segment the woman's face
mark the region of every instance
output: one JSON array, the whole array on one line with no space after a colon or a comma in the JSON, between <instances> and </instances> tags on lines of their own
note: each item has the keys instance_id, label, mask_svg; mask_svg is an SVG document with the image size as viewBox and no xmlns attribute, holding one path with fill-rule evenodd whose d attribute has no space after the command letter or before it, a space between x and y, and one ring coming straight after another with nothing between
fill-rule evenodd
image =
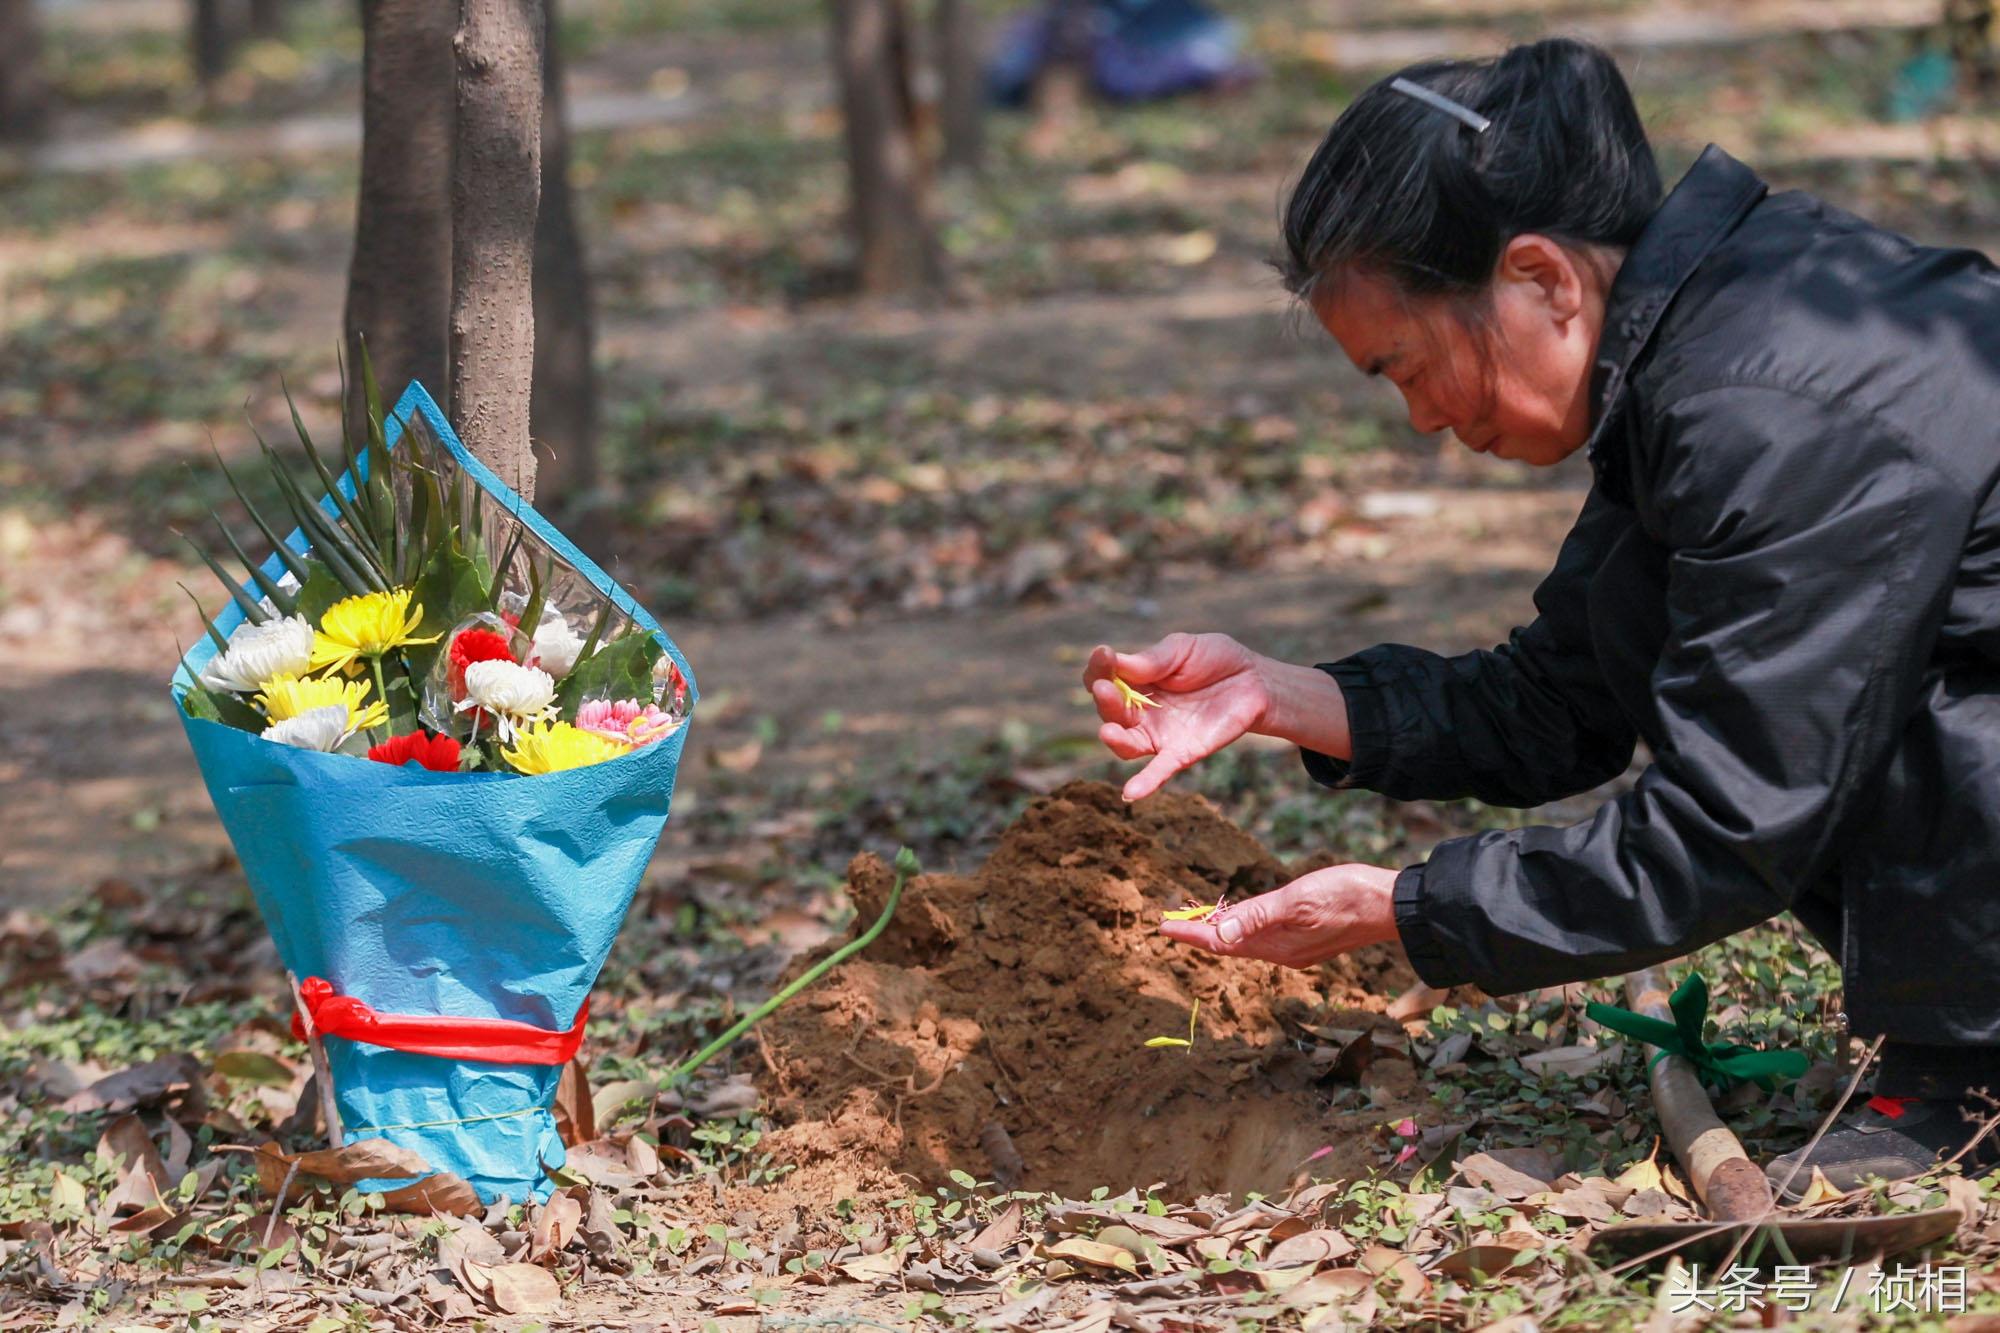
<instances>
[{"instance_id":1,"label":"woman's face","mask_svg":"<svg viewBox=\"0 0 2000 1333\"><path fill-rule=\"evenodd\" d=\"M1469 328L1443 301L1408 299L1384 279L1358 272L1322 286L1312 302L1315 315L1360 370L1389 379L1403 395L1412 427L1425 434L1448 428L1473 451L1545 467L1561 461L1583 444L1591 427L1589 385L1609 277L1546 238L1522 235L1510 243L1494 279L1485 329Z\"/></svg>"}]
</instances>

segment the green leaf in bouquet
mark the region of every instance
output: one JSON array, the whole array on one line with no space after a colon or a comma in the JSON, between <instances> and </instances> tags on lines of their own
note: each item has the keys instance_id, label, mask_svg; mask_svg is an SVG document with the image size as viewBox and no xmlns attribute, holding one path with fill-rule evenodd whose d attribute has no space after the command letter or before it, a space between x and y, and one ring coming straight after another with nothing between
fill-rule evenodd
<instances>
[{"instance_id":1,"label":"green leaf in bouquet","mask_svg":"<svg viewBox=\"0 0 2000 1333\"><path fill-rule=\"evenodd\" d=\"M600 603L597 615L588 634L580 646L577 656L578 662L590 658L596 650L605 633L616 610L615 606L607 599Z\"/></svg>"},{"instance_id":2,"label":"green leaf in bouquet","mask_svg":"<svg viewBox=\"0 0 2000 1333\"><path fill-rule=\"evenodd\" d=\"M388 728L391 736L405 735L417 729L419 718L416 687L413 682L420 678L413 674L414 668L395 668L393 658L383 659L384 678L383 687L384 701L388 708Z\"/></svg>"},{"instance_id":3,"label":"green leaf in bouquet","mask_svg":"<svg viewBox=\"0 0 2000 1333\"><path fill-rule=\"evenodd\" d=\"M546 604L546 585L541 562L531 556L527 563L529 593L517 623L523 633L532 640L538 631Z\"/></svg>"},{"instance_id":4,"label":"green leaf in bouquet","mask_svg":"<svg viewBox=\"0 0 2000 1333\"><path fill-rule=\"evenodd\" d=\"M455 528L432 554L416 581L413 601L423 609L417 637L438 639L434 644L406 646L402 653L413 680L425 680L439 653L449 649L444 636L465 617L482 608L485 585L474 561L461 549Z\"/></svg>"},{"instance_id":5,"label":"green leaf in bouquet","mask_svg":"<svg viewBox=\"0 0 2000 1333\"><path fill-rule=\"evenodd\" d=\"M507 545L488 572L488 576L483 609L497 612L505 583L505 577L522 543L526 528L517 522Z\"/></svg>"},{"instance_id":6,"label":"green leaf in bouquet","mask_svg":"<svg viewBox=\"0 0 2000 1333\"><path fill-rule=\"evenodd\" d=\"M366 469L350 458L350 463L360 483L360 496L372 511L377 532L388 532L388 543L384 548L390 568L402 567L402 544L405 534L396 522L396 495L390 483L390 457L388 453L388 436L382 412L382 388L374 375L374 358L368 355L368 342L362 339L362 400L368 409L368 433L364 439ZM403 449L414 454L419 444L415 417L405 429L410 435Z\"/></svg>"},{"instance_id":7,"label":"green leaf in bouquet","mask_svg":"<svg viewBox=\"0 0 2000 1333\"><path fill-rule=\"evenodd\" d=\"M304 559L289 547L251 501L218 451L212 449L216 462L230 487L256 527L273 549L287 569L301 584L305 581ZM219 525L222 520L211 511Z\"/></svg>"},{"instance_id":8,"label":"green leaf in bouquet","mask_svg":"<svg viewBox=\"0 0 2000 1333\"><path fill-rule=\"evenodd\" d=\"M325 495L330 498L351 539L354 550L388 587L392 580L388 572L394 562L386 557L387 543L386 537L375 529L372 518L363 508L344 494L307 434L294 407L293 416L308 458ZM324 510L315 502L312 507L324 517Z\"/></svg>"},{"instance_id":9,"label":"green leaf in bouquet","mask_svg":"<svg viewBox=\"0 0 2000 1333\"><path fill-rule=\"evenodd\" d=\"M388 590L388 583L373 566L371 559L346 531L305 494L268 445L264 445L264 451L271 464L272 473L300 527L308 537L313 554L323 560L345 587L355 594Z\"/></svg>"},{"instance_id":10,"label":"green leaf in bouquet","mask_svg":"<svg viewBox=\"0 0 2000 1333\"><path fill-rule=\"evenodd\" d=\"M259 563L251 560L220 518L211 515L224 540L237 560L243 565L252 581L263 596L271 601L281 615L289 616L296 611L295 595L284 589L280 583L265 573Z\"/></svg>"},{"instance_id":11,"label":"green leaf in bouquet","mask_svg":"<svg viewBox=\"0 0 2000 1333\"><path fill-rule=\"evenodd\" d=\"M297 600L298 613L317 627L326 611L337 602L350 595L349 590L325 564L313 557L306 560L306 572Z\"/></svg>"},{"instance_id":12,"label":"green leaf in bouquet","mask_svg":"<svg viewBox=\"0 0 2000 1333\"><path fill-rule=\"evenodd\" d=\"M232 694L213 690L197 683L188 689L184 697L184 706L190 716L219 723L255 733L261 733L268 725L266 719L240 698Z\"/></svg>"},{"instance_id":13,"label":"green leaf in bouquet","mask_svg":"<svg viewBox=\"0 0 2000 1333\"><path fill-rule=\"evenodd\" d=\"M228 651L228 639L221 633L214 620L206 611L199 598L184 584L177 584L194 605L203 622L205 632L219 653ZM183 652L179 657L185 657Z\"/></svg>"},{"instance_id":14,"label":"green leaf in bouquet","mask_svg":"<svg viewBox=\"0 0 2000 1333\"><path fill-rule=\"evenodd\" d=\"M649 702L653 696L653 668L665 651L651 633L635 630L605 645L587 658L578 662L559 684L557 701L563 716L573 719L578 705L588 699L635 699Z\"/></svg>"},{"instance_id":15,"label":"green leaf in bouquet","mask_svg":"<svg viewBox=\"0 0 2000 1333\"><path fill-rule=\"evenodd\" d=\"M272 619L271 615L237 583L205 549L184 534L180 534L215 576L243 612L246 619L255 624L262 624Z\"/></svg>"}]
</instances>

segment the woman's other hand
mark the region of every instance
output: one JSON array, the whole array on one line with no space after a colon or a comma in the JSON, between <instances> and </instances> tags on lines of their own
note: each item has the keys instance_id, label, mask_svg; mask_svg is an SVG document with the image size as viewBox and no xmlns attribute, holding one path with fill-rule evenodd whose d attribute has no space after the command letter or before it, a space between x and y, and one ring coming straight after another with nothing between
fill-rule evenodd
<instances>
[{"instance_id":1,"label":"woman's other hand","mask_svg":"<svg viewBox=\"0 0 2000 1333\"><path fill-rule=\"evenodd\" d=\"M1202 921L1164 921L1159 929L1166 937L1223 955L1254 958L1296 968L1309 968L1359 948L1398 939L1394 916L1393 893L1397 870L1358 864L1345 864L1314 871L1278 889L1227 906Z\"/></svg>"},{"instance_id":2,"label":"woman's other hand","mask_svg":"<svg viewBox=\"0 0 2000 1333\"><path fill-rule=\"evenodd\" d=\"M1121 760L1151 756L1151 762L1124 784L1123 797L1131 802L1153 793L1177 772L1223 748L1255 728L1268 711L1271 695L1261 666L1266 660L1227 635L1174 633L1136 654L1123 654L1101 644L1092 651L1083 677L1102 721L1099 737ZM1146 707L1128 701L1113 683L1114 676L1153 700L1156 706Z\"/></svg>"}]
</instances>

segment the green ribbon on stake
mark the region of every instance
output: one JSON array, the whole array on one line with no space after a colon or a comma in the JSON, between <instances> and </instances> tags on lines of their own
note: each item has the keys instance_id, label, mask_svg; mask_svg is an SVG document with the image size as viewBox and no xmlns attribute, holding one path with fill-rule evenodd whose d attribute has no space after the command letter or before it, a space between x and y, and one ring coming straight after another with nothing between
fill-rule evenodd
<instances>
[{"instance_id":1,"label":"green ribbon on stake","mask_svg":"<svg viewBox=\"0 0 2000 1333\"><path fill-rule=\"evenodd\" d=\"M1721 1092L1750 1081L1767 1091L1774 1091L1779 1081L1797 1080L1810 1067L1808 1054L1794 1050L1761 1050L1728 1042L1707 1043L1704 1038L1709 1000L1708 984L1699 972L1691 972L1669 998L1670 1022L1595 1001L1586 1004L1586 1015L1606 1028L1660 1049L1648 1067L1671 1054L1687 1059L1711 1090Z\"/></svg>"}]
</instances>

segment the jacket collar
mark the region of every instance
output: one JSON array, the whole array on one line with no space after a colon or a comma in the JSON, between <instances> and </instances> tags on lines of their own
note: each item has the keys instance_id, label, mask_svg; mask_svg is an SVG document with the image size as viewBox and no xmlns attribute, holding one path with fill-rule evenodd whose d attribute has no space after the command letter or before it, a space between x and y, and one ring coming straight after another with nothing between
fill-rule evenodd
<instances>
[{"instance_id":1,"label":"jacket collar","mask_svg":"<svg viewBox=\"0 0 2000 1333\"><path fill-rule=\"evenodd\" d=\"M1649 345L1665 311L1697 267L1767 193L1768 187L1753 171L1716 146L1709 145L1659 208L1623 261L1609 295L1592 377L1593 428L1588 443L1589 455L1601 479L1622 460L1611 459L1610 439L1632 368Z\"/></svg>"}]
</instances>

